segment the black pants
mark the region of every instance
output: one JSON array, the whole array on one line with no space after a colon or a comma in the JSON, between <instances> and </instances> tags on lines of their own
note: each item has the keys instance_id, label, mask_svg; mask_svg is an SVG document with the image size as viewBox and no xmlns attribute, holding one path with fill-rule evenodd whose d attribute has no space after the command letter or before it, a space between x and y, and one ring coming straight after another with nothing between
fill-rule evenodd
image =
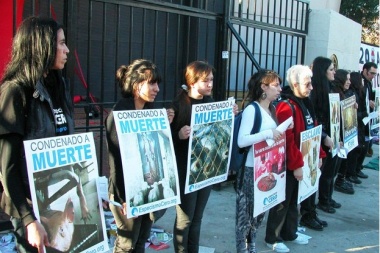
<instances>
[{"instance_id":1,"label":"black pants","mask_svg":"<svg viewBox=\"0 0 380 253\"><path fill-rule=\"evenodd\" d=\"M295 177L292 171L287 171L286 178L286 195L285 200L274 207L270 209L268 216L265 241L268 243L273 244L276 242L280 242L284 240L291 241L297 238L298 215L297 202L299 183Z\"/></svg>"},{"instance_id":2,"label":"black pants","mask_svg":"<svg viewBox=\"0 0 380 253\"><path fill-rule=\"evenodd\" d=\"M316 197L317 193L315 192L307 198L302 201L300 205L300 211L301 215L310 214L314 214L316 211Z\"/></svg>"},{"instance_id":3,"label":"black pants","mask_svg":"<svg viewBox=\"0 0 380 253\"><path fill-rule=\"evenodd\" d=\"M174 227L173 237L174 251L177 253L199 253L199 243L201 226L204 210L208 201L211 192L212 186L208 186L192 193L184 194L181 188L181 204L176 206L176 215Z\"/></svg>"},{"instance_id":4,"label":"black pants","mask_svg":"<svg viewBox=\"0 0 380 253\"><path fill-rule=\"evenodd\" d=\"M319 195L319 202L323 205L329 205L332 198L333 191L334 187L334 179L338 172L341 162L342 159L340 158L336 155L333 157L331 156L331 152L329 152L327 148L323 146L323 148L327 154L326 158L323 159L323 163L321 169L321 176L319 182L319 187L318 191Z\"/></svg>"}]
</instances>

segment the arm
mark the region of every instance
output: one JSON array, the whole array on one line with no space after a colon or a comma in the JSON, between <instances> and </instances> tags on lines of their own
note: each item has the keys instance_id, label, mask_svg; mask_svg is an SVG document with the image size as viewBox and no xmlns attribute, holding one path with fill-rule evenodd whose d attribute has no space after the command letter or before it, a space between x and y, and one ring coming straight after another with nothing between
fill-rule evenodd
<instances>
[{"instance_id":1,"label":"arm","mask_svg":"<svg viewBox=\"0 0 380 253\"><path fill-rule=\"evenodd\" d=\"M24 159L22 159L23 145L23 139L21 135L17 134L7 134L2 136L0 140L1 153L1 167L2 183L4 188L4 192L7 197L11 200L23 222L24 226L26 226L36 220L34 213L30 205L27 200L27 193L28 189L26 189L24 184L22 174L23 176L22 168L25 168Z\"/></svg>"},{"instance_id":2,"label":"arm","mask_svg":"<svg viewBox=\"0 0 380 253\"><path fill-rule=\"evenodd\" d=\"M245 147L250 146L255 143L271 138L273 138L273 133L272 129L265 130L258 133L254 134L251 135L251 131L254 123L255 108L251 104L244 109L242 117L241 125L239 131L237 142L239 147Z\"/></svg>"},{"instance_id":3,"label":"arm","mask_svg":"<svg viewBox=\"0 0 380 253\"><path fill-rule=\"evenodd\" d=\"M304 166L303 158L302 154L300 150L300 144L295 138L299 139L300 132L299 132L301 120L296 118L297 112L295 107L294 117L293 112L289 104L283 102L278 104L276 110L276 115L280 124L286 120L293 115L294 121L294 127L287 129L285 133L286 137L286 157L287 169L292 170L296 170Z\"/></svg>"}]
</instances>

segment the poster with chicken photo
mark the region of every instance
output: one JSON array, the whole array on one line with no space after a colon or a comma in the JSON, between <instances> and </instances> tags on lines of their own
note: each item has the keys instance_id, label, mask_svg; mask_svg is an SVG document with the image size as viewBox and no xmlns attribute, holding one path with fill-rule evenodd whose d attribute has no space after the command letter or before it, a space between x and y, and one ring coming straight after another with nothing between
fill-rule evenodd
<instances>
[{"instance_id":1,"label":"poster with chicken photo","mask_svg":"<svg viewBox=\"0 0 380 253\"><path fill-rule=\"evenodd\" d=\"M196 191L208 186L225 181L228 175L229 156L229 151L232 145L231 136L233 125L233 111L234 99L224 101L198 104L192 106L191 123L191 130L189 140L189 150L188 154L187 171L185 189L185 194Z\"/></svg>"},{"instance_id":2,"label":"poster with chicken photo","mask_svg":"<svg viewBox=\"0 0 380 253\"><path fill-rule=\"evenodd\" d=\"M311 129L301 132L300 145L300 149L303 156L304 165L303 168L303 180L299 182L298 200L297 202L298 204L318 190L319 180L321 173L319 166L320 147L321 143L322 129L322 125L320 125Z\"/></svg>"},{"instance_id":3,"label":"poster with chicken photo","mask_svg":"<svg viewBox=\"0 0 380 253\"><path fill-rule=\"evenodd\" d=\"M341 101L342 120L343 136L344 147L347 151L347 153L353 149L357 146L358 146L358 129L356 101L355 95Z\"/></svg>"},{"instance_id":4,"label":"poster with chicken photo","mask_svg":"<svg viewBox=\"0 0 380 253\"><path fill-rule=\"evenodd\" d=\"M108 242L101 200L97 191L96 180L99 176L93 133L83 133L56 137L24 141L24 146L30 187L32 195L33 207L36 216L47 231L50 247L46 247L46 253L67 252L103 252L108 250Z\"/></svg>"},{"instance_id":5,"label":"poster with chicken photo","mask_svg":"<svg viewBox=\"0 0 380 253\"><path fill-rule=\"evenodd\" d=\"M127 202L127 217L132 218L144 214L156 211L180 204L179 188L177 168L169 122L165 108L150 110L116 111L113 112L119 142L124 174L125 190Z\"/></svg>"},{"instance_id":6,"label":"poster with chicken photo","mask_svg":"<svg viewBox=\"0 0 380 253\"><path fill-rule=\"evenodd\" d=\"M339 152L340 146L339 142L340 140L340 111L340 100L339 93L331 93L329 94L330 114L330 136L333 142L333 148L331 152L333 158Z\"/></svg>"},{"instance_id":7,"label":"poster with chicken photo","mask_svg":"<svg viewBox=\"0 0 380 253\"><path fill-rule=\"evenodd\" d=\"M285 200L286 167L285 148L286 138L284 134L281 139L276 142L271 146L268 146L267 141L260 142L253 145L254 171L253 180L254 178L254 217L266 211Z\"/></svg>"}]
</instances>

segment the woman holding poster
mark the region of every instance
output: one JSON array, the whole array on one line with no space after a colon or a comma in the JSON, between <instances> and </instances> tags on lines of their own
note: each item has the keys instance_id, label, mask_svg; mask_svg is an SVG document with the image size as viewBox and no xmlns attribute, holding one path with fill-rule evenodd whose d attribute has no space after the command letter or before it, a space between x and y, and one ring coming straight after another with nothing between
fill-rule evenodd
<instances>
[{"instance_id":1,"label":"woman holding poster","mask_svg":"<svg viewBox=\"0 0 380 253\"><path fill-rule=\"evenodd\" d=\"M145 252L145 243L149 237L151 228L153 222L149 214L141 215L135 218L127 218L126 200L123 170L120 149L113 113L111 112L105 120L109 159L110 172L109 183L109 196L110 200L120 203L122 207L118 207L110 203L110 208L114 216L117 227L117 237L115 241L113 252L131 252L140 253ZM160 74L155 64L148 60L142 59L134 60L129 66L124 65L120 66L116 73L116 80L121 90L122 98L113 106L113 111L153 109L153 102L159 91L159 84L161 80ZM152 176L147 176L147 178L152 178Z\"/></svg>"},{"instance_id":2,"label":"woman holding poster","mask_svg":"<svg viewBox=\"0 0 380 253\"><path fill-rule=\"evenodd\" d=\"M4 193L1 200L1 208L10 215L13 224L18 252L44 252L44 246L49 246L46 230L36 218L31 205L31 194L29 188L23 142L25 140L65 135L74 133L73 109L69 87L63 78L61 71L66 63L69 50L65 42L65 36L62 26L50 18L30 17L25 19L18 29L13 41L11 60L8 65L1 81L0 94L0 137L1 181L4 188Z\"/></svg>"},{"instance_id":3,"label":"woman holding poster","mask_svg":"<svg viewBox=\"0 0 380 253\"><path fill-rule=\"evenodd\" d=\"M327 213L334 213L336 212L335 208L340 208L341 204L332 199L334 180L335 175L336 177L337 170L340 165L341 159L337 156L332 157L332 153L328 151L334 147L331 139L327 133L330 133L330 121L329 94L331 91L331 83L334 79L335 71L334 65L331 59L321 56L314 59L312 67L313 76L312 77L312 83L313 89L311 92L310 97L316 113L316 119L319 124L322 124L322 147L327 156L323 159L323 163L321 169L321 177L320 177L318 193L319 201L316 207Z\"/></svg>"},{"instance_id":4,"label":"woman holding poster","mask_svg":"<svg viewBox=\"0 0 380 253\"><path fill-rule=\"evenodd\" d=\"M236 248L238 253L256 253L256 248L255 243L257 230L261 223L265 213L253 218L254 202L253 193L254 185L253 170L254 164L252 144L268 139L272 139L277 140L281 137L282 133L276 130L277 124L277 120L275 114L275 109L272 102L279 97L281 90L281 80L277 73L273 71L260 70L251 77L248 83L248 90L249 103L255 101L259 106L262 119L262 123L259 132L251 135L252 126L256 120L251 116L255 114L255 107L251 104L246 107L243 112L241 125L239 130L238 139L238 143L239 147L246 147L250 146L245 165L242 169L238 171L237 180L236 218Z\"/></svg>"},{"instance_id":5,"label":"woman holding poster","mask_svg":"<svg viewBox=\"0 0 380 253\"><path fill-rule=\"evenodd\" d=\"M213 67L207 63L202 61L194 61L187 65L185 72L185 77L186 85L183 85L182 89L178 95L174 100L172 106L175 112L175 116L171 125L173 142L177 161L180 190L181 204L176 206L176 217L174 227L174 249L176 253L182 252L195 253L199 252L199 243L201 224L204 210L210 194L212 186L208 186L196 191L184 195L187 169L187 163L190 131L191 111L192 105L211 102L215 101L211 97L213 85Z\"/></svg>"}]
</instances>

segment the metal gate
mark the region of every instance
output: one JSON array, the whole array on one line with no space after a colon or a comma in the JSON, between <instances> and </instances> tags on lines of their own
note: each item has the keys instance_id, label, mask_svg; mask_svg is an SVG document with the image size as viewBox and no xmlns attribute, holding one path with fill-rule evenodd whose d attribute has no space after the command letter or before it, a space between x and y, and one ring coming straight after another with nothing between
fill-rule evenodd
<instances>
[{"instance_id":1,"label":"metal gate","mask_svg":"<svg viewBox=\"0 0 380 253\"><path fill-rule=\"evenodd\" d=\"M219 101L233 95L239 101L244 94L249 77L258 69L263 68L274 70L284 77L287 68L296 63L303 63L308 18L308 4L301 1L293 0L170 0L163 1L149 0L35 0L25 2L22 16L37 15L51 16L65 25L67 43L70 49L70 58L65 70L66 75L71 81L73 94L76 98L76 124L78 132L93 131L98 143L97 148L101 175L108 175L107 157L105 147L103 123L112 106L119 98L119 91L115 84L115 71L121 64L128 64L133 60L139 58L151 59L160 69L163 77L156 103L158 107L168 106L183 82L183 70L188 63L194 60L206 60L216 68L214 83L214 98Z\"/></svg>"}]
</instances>

